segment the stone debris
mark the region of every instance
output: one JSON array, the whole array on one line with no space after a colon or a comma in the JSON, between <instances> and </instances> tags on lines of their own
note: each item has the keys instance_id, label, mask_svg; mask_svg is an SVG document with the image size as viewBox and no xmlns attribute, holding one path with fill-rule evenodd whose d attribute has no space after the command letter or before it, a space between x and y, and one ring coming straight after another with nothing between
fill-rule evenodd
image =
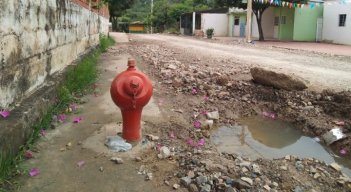
<instances>
[{"instance_id":1,"label":"stone debris","mask_svg":"<svg viewBox=\"0 0 351 192\"><path fill-rule=\"evenodd\" d=\"M160 148L160 154L159 152L158 157L161 159L165 159L169 157L170 157L171 153L170 149L168 147L164 146Z\"/></svg>"},{"instance_id":2,"label":"stone debris","mask_svg":"<svg viewBox=\"0 0 351 192\"><path fill-rule=\"evenodd\" d=\"M173 186L173 190L174 188L175 190L179 188L181 186L178 184L174 184Z\"/></svg>"},{"instance_id":3,"label":"stone debris","mask_svg":"<svg viewBox=\"0 0 351 192\"><path fill-rule=\"evenodd\" d=\"M256 67L250 69L251 74L255 82L263 85L270 86L271 86L278 89L282 89L291 91L292 90L303 90L307 88L306 84L295 76L279 73L261 68Z\"/></svg>"},{"instance_id":4,"label":"stone debris","mask_svg":"<svg viewBox=\"0 0 351 192\"><path fill-rule=\"evenodd\" d=\"M115 157L111 157L113 158L109 159L117 164L122 164L125 162L121 159L123 158Z\"/></svg>"},{"instance_id":5,"label":"stone debris","mask_svg":"<svg viewBox=\"0 0 351 192\"><path fill-rule=\"evenodd\" d=\"M219 112L218 111L215 111L211 112L207 112L207 118L214 120L218 120L219 118Z\"/></svg>"},{"instance_id":6,"label":"stone debris","mask_svg":"<svg viewBox=\"0 0 351 192\"><path fill-rule=\"evenodd\" d=\"M335 162L333 163L331 163L330 166L337 171L341 171L341 166Z\"/></svg>"}]
</instances>

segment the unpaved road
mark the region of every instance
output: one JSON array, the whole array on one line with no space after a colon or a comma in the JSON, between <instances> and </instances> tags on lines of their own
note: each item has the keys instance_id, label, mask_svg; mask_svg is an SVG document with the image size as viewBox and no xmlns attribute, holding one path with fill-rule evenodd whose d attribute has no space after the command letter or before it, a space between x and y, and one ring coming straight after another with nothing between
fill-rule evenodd
<instances>
[{"instance_id":1,"label":"unpaved road","mask_svg":"<svg viewBox=\"0 0 351 192\"><path fill-rule=\"evenodd\" d=\"M230 59L234 63L229 67L245 67L257 66L283 73L294 74L308 82L309 89L318 91L322 89L331 89L336 91L351 90L351 59L336 59L331 56L325 56L307 53L305 54L294 53L277 50L263 49L252 47L236 45L227 45L199 40L187 37L163 35L156 34L152 35L146 34L148 35L134 35L132 38L142 39L161 42L167 47L185 49L189 54L193 54L200 58L204 56L213 58L224 59Z\"/></svg>"}]
</instances>

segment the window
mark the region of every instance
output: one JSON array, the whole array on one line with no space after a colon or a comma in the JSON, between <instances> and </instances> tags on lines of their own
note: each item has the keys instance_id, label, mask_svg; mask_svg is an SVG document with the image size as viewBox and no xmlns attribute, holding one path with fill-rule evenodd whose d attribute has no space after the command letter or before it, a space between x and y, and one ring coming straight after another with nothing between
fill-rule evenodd
<instances>
[{"instance_id":1,"label":"window","mask_svg":"<svg viewBox=\"0 0 351 192\"><path fill-rule=\"evenodd\" d=\"M339 27L344 27L346 23L346 14L340 14L339 17Z\"/></svg>"},{"instance_id":2,"label":"window","mask_svg":"<svg viewBox=\"0 0 351 192\"><path fill-rule=\"evenodd\" d=\"M234 25L239 25L240 19L239 17L235 17L234 21Z\"/></svg>"},{"instance_id":3,"label":"window","mask_svg":"<svg viewBox=\"0 0 351 192\"><path fill-rule=\"evenodd\" d=\"M274 26L278 26L279 24L279 16L275 16L274 21Z\"/></svg>"},{"instance_id":4,"label":"window","mask_svg":"<svg viewBox=\"0 0 351 192\"><path fill-rule=\"evenodd\" d=\"M286 16L281 16L281 24L286 24Z\"/></svg>"}]
</instances>

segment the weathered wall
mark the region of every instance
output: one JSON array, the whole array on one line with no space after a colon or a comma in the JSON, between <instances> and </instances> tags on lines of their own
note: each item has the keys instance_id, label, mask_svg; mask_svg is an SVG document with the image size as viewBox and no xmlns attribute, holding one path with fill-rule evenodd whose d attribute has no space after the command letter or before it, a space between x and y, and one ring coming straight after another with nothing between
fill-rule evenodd
<instances>
[{"instance_id":1,"label":"weathered wall","mask_svg":"<svg viewBox=\"0 0 351 192\"><path fill-rule=\"evenodd\" d=\"M323 16L323 6L317 6L319 7L315 7L312 9L309 7L299 8L295 8L294 29L293 41L316 41L317 23L318 18L322 18Z\"/></svg>"},{"instance_id":2,"label":"weathered wall","mask_svg":"<svg viewBox=\"0 0 351 192\"><path fill-rule=\"evenodd\" d=\"M346 44L351 45L351 2L347 0L346 4L340 4L340 1L327 1L329 2L324 4L323 28L323 40L329 42L340 44ZM345 26L339 26L339 15L341 14L346 14L346 21Z\"/></svg>"},{"instance_id":3,"label":"weathered wall","mask_svg":"<svg viewBox=\"0 0 351 192\"><path fill-rule=\"evenodd\" d=\"M218 13L220 14L212 13L202 13L201 16L201 28L205 33L206 35L206 30L210 28L214 28L214 36L227 36L228 30L228 15L224 13Z\"/></svg>"},{"instance_id":4,"label":"weathered wall","mask_svg":"<svg viewBox=\"0 0 351 192\"><path fill-rule=\"evenodd\" d=\"M0 1L0 108L8 108L13 104L19 102L25 97L31 94L46 82L44 81L51 75L63 69L89 48L98 44L99 38L99 33L108 33L108 19L99 15L68 0L38 0L34 1L22 0L12 0L10 1Z\"/></svg>"},{"instance_id":5,"label":"weathered wall","mask_svg":"<svg viewBox=\"0 0 351 192\"><path fill-rule=\"evenodd\" d=\"M270 7L266 10L265 10L262 16L262 21L261 21L263 33L265 39L272 39L274 36L274 7ZM252 22L252 37L257 38L259 38L259 34L257 20L255 15L253 13Z\"/></svg>"}]
</instances>

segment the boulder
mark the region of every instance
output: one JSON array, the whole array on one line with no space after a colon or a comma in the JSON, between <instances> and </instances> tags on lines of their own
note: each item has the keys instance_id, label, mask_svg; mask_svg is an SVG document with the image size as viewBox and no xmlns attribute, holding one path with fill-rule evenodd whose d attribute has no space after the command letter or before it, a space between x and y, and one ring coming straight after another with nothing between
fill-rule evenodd
<instances>
[{"instance_id":1,"label":"boulder","mask_svg":"<svg viewBox=\"0 0 351 192\"><path fill-rule=\"evenodd\" d=\"M291 91L294 90L303 90L307 88L306 84L302 81L298 79L298 78L291 75L287 75L282 73L277 73L273 71L268 70L261 68L256 67L250 69L251 74L255 83L262 84L262 85L271 86L278 89L282 89Z\"/></svg>"}]
</instances>

